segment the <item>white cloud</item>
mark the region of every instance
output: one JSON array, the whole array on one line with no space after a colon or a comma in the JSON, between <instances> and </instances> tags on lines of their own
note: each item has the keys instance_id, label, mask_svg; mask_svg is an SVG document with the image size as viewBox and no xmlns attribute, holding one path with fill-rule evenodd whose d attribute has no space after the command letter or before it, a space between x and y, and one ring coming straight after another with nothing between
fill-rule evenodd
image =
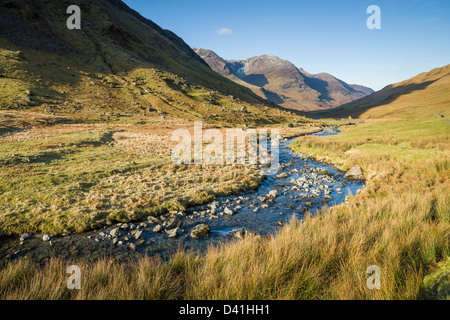
<instances>
[{"instance_id":1,"label":"white cloud","mask_svg":"<svg viewBox=\"0 0 450 320\"><path fill-rule=\"evenodd\" d=\"M233 31L229 28L219 28L221 29L217 30L217 33L221 35L232 35L233 33Z\"/></svg>"},{"instance_id":2,"label":"white cloud","mask_svg":"<svg viewBox=\"0 0 450 320\"><path fill-rule=\"evenodd\" d=\"M433 17L431 18L430 18L422 20L422 22L434 22L442 20L439 18Z\"/></svg>"}]
</instances>

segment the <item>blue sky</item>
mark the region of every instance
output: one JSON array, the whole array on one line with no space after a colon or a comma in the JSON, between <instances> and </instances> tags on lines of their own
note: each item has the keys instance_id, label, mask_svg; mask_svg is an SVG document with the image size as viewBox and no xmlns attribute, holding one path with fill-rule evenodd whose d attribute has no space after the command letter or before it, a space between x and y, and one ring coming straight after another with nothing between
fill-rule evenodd
<instances>
[{"instance_id":1,"label":"blue sky","mask_svg":"<svg viewBox=\"0 0 450 320\"><path fill-rule=\"evenodd\" d=\"M450 0L351 0L347 1L327 0L306 1L300 0L240 0L217 1L211 0L125 0L124 2L145 17L153 21L165 29L169 29L184 39L189 46L210 49L226 59L238 59L263 54L276 55L293 63L311 73L327 72L348 83L365 85L378 90L391 83L402 81L415 75L450 63ZM381 30L368 30L366 22L370 15L366 13L368 6L374 4L381 8Z\"/></svg>"}]
</instances>

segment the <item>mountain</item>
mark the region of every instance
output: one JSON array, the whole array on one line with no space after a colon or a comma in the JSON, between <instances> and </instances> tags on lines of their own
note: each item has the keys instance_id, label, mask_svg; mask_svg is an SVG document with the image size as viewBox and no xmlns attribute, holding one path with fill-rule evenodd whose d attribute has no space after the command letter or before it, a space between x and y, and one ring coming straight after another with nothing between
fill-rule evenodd
<instances>
[{"instance_id":1,"label":"mountain","mask_svg":"<svg viewBox=\"0 0 450 320\"><path fill-rule=\"evenodd\" d=\"M278 57L269 55L262 55L239 60L225 60L212 51L207 49L193 48L196 53L216 72L238 83L246 86L259 96L284 107L294 109L306 111L318 110L334 108L342 104L359 99L373 92L370 88L358 85L350 85L326 73L311 74L289 62Z\"/></svg>"},{"instance_id":2,"label":"mountain","mask_svg":"<svg viewBox=\"0 0 450 320\"><path fill-rule=\"evenodd\" d=\"M291 115L261 98L248 89L216 73L178 36L148 20L119 0L84 0L70 1L26 0L0 0L0 109L16 109L57 114L92 121L121 121L159 114L165 114L188 119L208 119L212 122L269 123L280 121ZM65 25L70 15L66 13L67 7L74 4L81 8L81 30L69 30Z\"/></svg>"},{"instance_id":3,"label":"mountain","mask_svg":"<svg viewBox=\"0 0 450 320\"><path fill-rule=\"evenodd\" d=\"M387 118L391 117L412 118L425 118L449 116L450 104L450 65L427 71L407 80L394 84L389 85L381 90L361 99L341 106L333 110L317 113L321 116L342 117L351 116L355 118Z\"/></svg>"}]
</instances>

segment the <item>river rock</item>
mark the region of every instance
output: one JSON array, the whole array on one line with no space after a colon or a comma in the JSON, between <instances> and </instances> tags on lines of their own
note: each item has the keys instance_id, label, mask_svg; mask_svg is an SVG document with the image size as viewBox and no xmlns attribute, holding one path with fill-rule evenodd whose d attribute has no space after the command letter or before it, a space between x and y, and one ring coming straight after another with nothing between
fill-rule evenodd
<instances>
[{"instance_id":1,"label":"river rock","mask_svg":"<svg viewBox=\"0 0 450 320\"><path fill-rule=\"evenodd\" d=\"M168 233L169 238L174 238L176 237L181 233L179 227L177 227L175 228L170 230L166 230L167 235Z\"/></svg>"},{"instance_id":2,"label":"river rock","mask_svg":"<svg viewBox=\"0 0 450 320\"><path fill-rule=\"evenodd\" d=\"M278 192L277 190L273 190L269 192L268 195L270 197L274 198L278 196Z\"/></svg>"},{"instance_id":3,"label":"river rock","mask_svg":"<svg viewBox=\"0 0 450 320\"><path fill-rule=\"evenodd\" d=\"M116 238L121 236L121 230L120 232L119 228L114 228L116 229L112 229L110 232L110 234L111 236Z\"/></svg>"},{"instance_id":4,"label":"river rock","mask_svg":"<svg viewBox=\"0 0 450 320\"><path fill-rule=\"evenodd\" d=\"M228 215L233 215L234 213L232 210L227 207L224 209L224 213Z\"/></svg>"},{"instance_id":5,"label":"river rock","mask_svg":"<svg viewBox=\"0 0 450 320\"><path fill-rule=\"evenodd\" d=\"M200 224L194 227L193 227L190 233L191 237L196 239L201 238L208 236L210 231L210 227L206 224Z\"/></svg>"},{"instance_id":6,"label":"river rock","mask_svg":"<svg viewBox=\"0 0 450 320\"><path fill-rule=\"evenodd\" d=\"M136 231L134 235L135 239L137 240L141 237L142 231Z\"/></svg>"},{"instance_id":7,"label":"river rock","mask_svg":"<svg viewBox=\"0 0 450 320\"><path fill-rule=\"evenodd\" d=\"M181 222L177 217L173 216L171 216L171 217L164 221L163 225L166 230L171 230L181 226Z\"/></svg>"},{"instance_id":8,"label":"river rock","mask_svg":"<svg viewBox=\"0 0 450 320\"><path fill-rule=\"evenodd\" d=\"M156 233L160 233L163 229L163 227L159 224L157 225L153 228L153 232Z\"/></svg>"},{"instance_id":9,"label":"river rock","mask_svg":"<svg viewBox=\"0 0 450 320\"><path fill-rule=\"evenodd\" d=\"M22 242L30 238L31 236L31 234L27 233L25 233L20 236L20 241Z\"/></svg>"},{"instance_id":10,"label":"river rock","mask_svg":"<svg viewBox=\"0 0 450 320\"><path fill-rule=\"evenodd\" d=\"M153 216L148 216L147 220L150 222L160 224L162 223L161 220Z\"/></svg>"},{"instance_id":11,"label":"river rock","mask_svg":"<svg viewBox=\"0 0 450 320\"><path fill-rule=\"evenodd\" d=\"M351 180L363 180L365 179L361 167L356 166L356 167L351 168L349 171L348 170L344 176L344 179Z\"/></svg>"},{"instance_id":12,"label":"river rock","mask_svg":"<svg viewBox=\"0 0 450 320\"><path fill-rule=\"evenodd\" d=\"M42 238L43 241L50 241L51 237L47 234L44 234Z\"/></svg>"},{"instance_id":13,"label":"river rock","mask_svg":"<svg viewBox=\"0 0 450 320\"><path fill-rule=\"evenodd\" d=\"M288 176L288 174L283 172L283 173L278 174L276 177L277 178L287 178Z\"/></svg>"},{"instance_id":14,"label":"river rock","mask_svg":"<svg viewBox=\"0 0 450 320\"><path fill-rule=\"evenodd\" d=\"M245 236L245 232L242 230L237 230L232 232L231 231L230 236L243 240Z\"/></svg>"}]
</instances>

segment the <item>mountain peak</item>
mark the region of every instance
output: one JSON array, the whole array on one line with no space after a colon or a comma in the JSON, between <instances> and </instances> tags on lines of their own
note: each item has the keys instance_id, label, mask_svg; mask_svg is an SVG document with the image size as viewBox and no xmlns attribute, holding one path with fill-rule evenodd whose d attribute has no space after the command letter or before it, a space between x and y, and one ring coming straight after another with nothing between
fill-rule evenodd
<instances>
[{"instance_id":1,"label":"mountain peak","mask_svg":"<svg viewBox=\"0 0 450 320\"><path fill-rule=\"evenodd\" d=\"M353 101L373 92L370 88L358 85L350 85L327 73L311 74L301 68L297 68L293 63L274 55L265 54L237 60L225 60L210 50L194 48L194 50L213 70L230 79L247 86L260 96L270 101L285 107L305 111L333 108L345 103Z\"/></svg>"}]
</instances>

